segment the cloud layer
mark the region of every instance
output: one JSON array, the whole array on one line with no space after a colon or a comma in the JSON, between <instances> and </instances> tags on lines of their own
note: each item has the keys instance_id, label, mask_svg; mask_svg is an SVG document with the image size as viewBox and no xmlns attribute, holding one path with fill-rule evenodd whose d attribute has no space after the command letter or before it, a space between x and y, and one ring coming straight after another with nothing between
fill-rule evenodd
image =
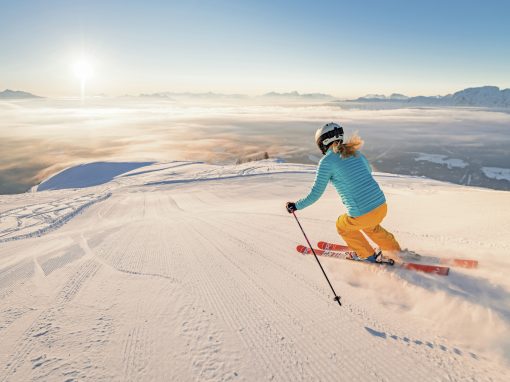
<instances>
[{"instance_id":1,"label":"cloud layer","mask_svg":"<svg viewBox=\"0 0 510 382\"><path fill-rule=\"evenodd\" d=\"M284 105L219 103L186 104L165 100L128 98L124 99L93 99L83 105L76 101L64 100L48 100L0 102L0 193L22 192L56 171L75 164L100 160L167 160L190 159L221 163L234 162L237 158L266 151L271 155L294 161L308 161L309 154L318 155L312 138L316 128L329 121L337 121L344 126L347 134L356 130L366 139L366 151L371 155L379 155L386 150L410 150L419 146L430 147L433 153L438 146L449 148L470 147L474 150L501 150L505 154L509 141L510 114L468 109L394 109L378 110L348 107L341 104Z\"/></svg>"}]
</instances>

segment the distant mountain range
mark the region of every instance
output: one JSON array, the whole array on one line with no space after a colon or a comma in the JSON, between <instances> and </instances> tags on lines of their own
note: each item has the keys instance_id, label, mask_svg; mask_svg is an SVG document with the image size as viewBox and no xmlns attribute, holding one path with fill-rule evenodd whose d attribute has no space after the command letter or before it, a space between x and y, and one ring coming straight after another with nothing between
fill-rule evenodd
<instances>
[{"instance_id":1,"label":"distant mountain range","mask_svg":"<svg viewBox=\"0 0 510 382\"><path fill-rule=\"evenodd\" d=\"M0 92L0 99L26 99L39 98L43 98L27 92L21 91L16 91L8 89L4 90L4 91Z\"/></svg>"},{"instance_id":2,"label":"distant mountain range","mask_svg":"<svg viewBox=\"0 0 510 382\"><path fill-rule=\"evenodd\" d=\"M252 97L241 94L226 94L210 92L197 93L187 92L156 92L158 93L143 94L145 93L140 94L139 97L158 98L162 98L169 99L185 97L186 98L197 98L220 99L230 98L243 99L248 99ZM333 96L328 94L318 93L300 93L296 91L286 92L282 93L276 92L269 92L259 96L257 96L252 98L280 99L285 99L296 100L300 99L319 100L332 100L337 99Z\"/></svg>"},{"instance_id":3,"label":"distant mountain range","mask_svg":"<svg viewBox=\"0 0 510 382\"><path fill-rule=\"evenodd\" d=\"M140 94L139 97L148 98L162 98L166 99L181 98L189 98L212 99L235 98L247 98L248 96L240 94L225 94L210 92L195 93L189 92L158 92L154 93L147 93L149 94L144 93Z\"/></svg>"},{"instance_id":4,"label":"distant mountain range","mask_svg":"<svg viewBox=\"0 0 510 382\"><path fill-rule=\"evenodd\" d=\"M501 90L495 86L484 86L480 87L468 88L457 92L453 94L449 94L444 96L422 96L410 97L400 94L393 94L389 96L379 95L368 95L348 102L371 102L394 103L422 106L461 106L484 107L496 107L506 108L510 107L510 89L505 89Z\"/></svg>"},{"instance_id":5,"label":"distant mountain range","mask_svg":"<svg viewBox=\"0 0 510 382\"><path fill-rule=\"evenodd\" d=\"M297 99L303 99L326 100L331 100L336 98L332 95L321 93L300 93L296 91L291 92L282 93L274 92L270 92L263 95L260 97L267 98L277 98L282 99L280 98Z\"/></svg>"},{"instance_id":6,"label":"distant mountain range","mask_svg":"<svg viewBox=\"0 0 510 382\"><path fill-rule=\"evenodd\" d=\"M149 98L163 98L167 100L171 100L182 98L210 100L233 99L256 99L280 101L324 101L362 103L375 103L394 104L400 107L411 106L452 106L502 108L510 108L510 89L501 89L495 86L484 86L469 88L450 94L442 96L421 96L409 97L402 94L394 93L388 96L379 94L371 94L352 100L343 101L331 95L322 93L300 93L296 91L279 93L280 92L269 92L262 95L253 97L241 94L227 94L208 92L199 93L185 92L160 92L148 94L139 94L138 97ZM28 99L43 98L27 92L7 89L0 93L0 99Z\"/></svg>"},{"instance_id":7,"label":"distant mountain range","mask_svg":"<svg viewBox=\"0 0 510 382\"><path fill-rule=\"evenodd\" d=\"M352 100L347 100L347 102L399 104L399 106L463 106L501 108L506 108L510 107L510 89L505 89L501 90L495 86L484 86L480 87L468 88L455 93L442 96L419 96L411 97L398 93L394 93L388 96L379 94L371 94ZM148 94L139 94L140 97L175 99L183 97L188 98L213 99L260 99L280 101L326 101L345 102L331 95L322 93L300 93L296 91L282 93L272 91L259 96L252 97L240 94L225 94L208 92L206 93L174 92L164 92Z\"/></svg>"}]
</instances>

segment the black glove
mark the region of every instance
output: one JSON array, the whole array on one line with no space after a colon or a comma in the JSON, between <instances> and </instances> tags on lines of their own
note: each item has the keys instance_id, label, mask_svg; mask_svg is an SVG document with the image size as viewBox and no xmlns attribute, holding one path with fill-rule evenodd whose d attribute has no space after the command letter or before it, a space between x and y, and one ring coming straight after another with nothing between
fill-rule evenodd
<instances>
[{"instance_id":1,"label":"black glove","mask_svg":"<svg viewBox=\"0 0 510 382\"><path fill-rule=\"evenodd\" d=\"M287 211L290 213L292 213L297 210L296 206L294 202L287 202L286 207Z\"/></svg>"}]
</instances>

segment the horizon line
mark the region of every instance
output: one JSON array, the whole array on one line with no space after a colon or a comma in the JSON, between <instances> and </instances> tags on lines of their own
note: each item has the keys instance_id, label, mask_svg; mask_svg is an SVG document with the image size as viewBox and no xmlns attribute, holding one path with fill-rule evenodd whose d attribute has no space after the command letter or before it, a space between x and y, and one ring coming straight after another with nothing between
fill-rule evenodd
<instances>
[{"instance_id":1,"label":"horizon line","mask_svg":"<svg viewBox=\"0 0 510 382\"><path fill-rule=\"evenodd\" d=\"M297 90L283 91L270 90L263 93L252 94L248 93L226 92L220 92L212 90L204 91L173 91L169 90L150 92L141 92L137 94L123 93L125 94L115 94L99 93L86 96L85 98L102 97L114 98L129 97L147 97L165 94L179 96L184 96L188 95L195 96L202 96L211 95L233 97L238 97L255 98L274 95L275 96L319 96L330 97L339 100L351 100L360 98L364 98L368 96L383 96L402 95L410 98L423 96L428 97L434 97L438 96L443 97L462 91L469 89L473 89L491 87L498 88L500 91L509 90L510 88L506 88L495 85L481 85L479 86L470 86L444 94L440 94L426 95L422 94L409 96L401 92L393 91L389 94L375 91L353 98L342 97L332 94L319 91L313 92L301 92ZM80 99L79 95L67 95L61 94L57 95L43 96L24 90L14 89L6 87L0 94L8 91L15 92L22 92L35 97L51 99L61 98Z\"/></svg>"}]
</instances>

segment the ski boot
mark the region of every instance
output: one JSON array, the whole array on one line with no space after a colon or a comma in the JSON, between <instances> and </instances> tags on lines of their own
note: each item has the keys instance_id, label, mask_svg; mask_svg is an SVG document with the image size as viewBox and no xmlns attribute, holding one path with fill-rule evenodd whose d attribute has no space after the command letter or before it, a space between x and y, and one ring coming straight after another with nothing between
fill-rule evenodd
<instances>
[{"instance_id":1,"label":"ski boot","mask_svg":"<svg viewBox=\"0 0 510 382\"><path fill-rule=\"evenodd\" d=\"M381 250L377 250L379 251L374 252L374 254L365 259L364 260L371 263L378 264L384 264L394 266L395 262L392 258L384 257Z\"/></svg>"},{"instance_id":2,"label":"ski boot","mask_svg":"<svg viewBox=\"0 0 510 382\"><path fill-rule=\"evenodd\" d=\"M383 262L383 258L382 251L377 251L379 252L374 252L374 254L364 259L366 261L373 263L381 263Z\"/></svg>"}]
</instances>

